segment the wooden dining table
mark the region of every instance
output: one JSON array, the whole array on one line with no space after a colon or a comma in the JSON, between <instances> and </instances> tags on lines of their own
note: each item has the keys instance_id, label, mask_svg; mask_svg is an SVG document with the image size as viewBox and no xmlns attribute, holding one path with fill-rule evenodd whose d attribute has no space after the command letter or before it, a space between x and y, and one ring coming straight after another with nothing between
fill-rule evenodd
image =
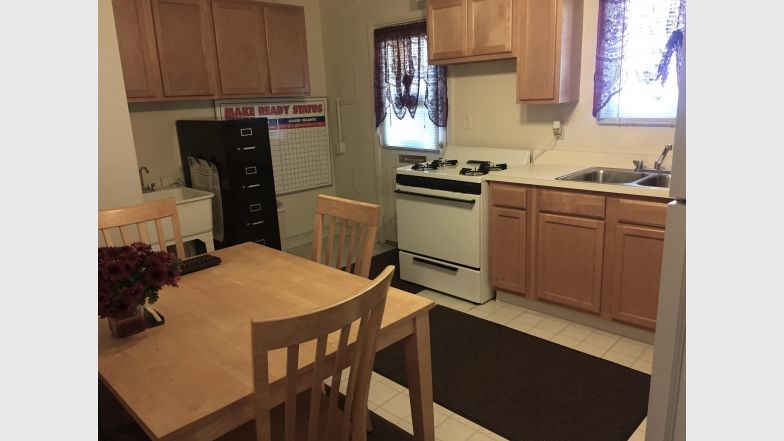
<instances>
[{"instance_id":1,"label":"wooden dining table","mask_svg":"<svg viewBox=\"0 0 784 441\"><path fill-rule=\"evenodd\" d=\"M211 252L223 260L219 265L182 276L177 287L164 287L157 302L152 307L166 319L164 324L125 338L111 336L106 319L98 319L98 378L115 396L152 440L213 440L253 419L250 319L260 320L302 314L344 300L368 284L367 279L261 245L249 242ZM390 287L380 331L377 338L377 351L402 340L405 346L405 363L410 395L415 440L434 440L434 427L429 322L429 310L435 306L432 300ZM271 394L277 402L284 402L285 351L269 352ZM304 390L311 384L306 381L312 371L313 345L303 344L300 348L298 390ZM330 341L327 351L334 351L337 343Z\"/></svg>"}]
</instances>

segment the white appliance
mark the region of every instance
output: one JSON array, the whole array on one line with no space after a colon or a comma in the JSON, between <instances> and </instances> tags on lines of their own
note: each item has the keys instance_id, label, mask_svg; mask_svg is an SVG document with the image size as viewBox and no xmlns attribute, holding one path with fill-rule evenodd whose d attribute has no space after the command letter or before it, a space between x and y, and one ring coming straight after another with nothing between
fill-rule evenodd
<instances>
[{"instance_id":1,"label":"white appliance","mask_svg":"<svg viewBox=\"0 0 784 441\"><path fill-rule=\"evenodd\" d=\"M489 281L488 260L489 190L484 178L490 173L503 169L508 165L529 164L531 151L525 150L456 146L447 146L442 159L400 167L396 171L396 198L398 241L401 279L480 304L494 297Z\"/></svg>"},{"instance_id":2,"label":"white appliance","mask_svg":"<svg viewBox=\"0 0 784 441\"><path fill-rule=\"evenodd\" d=\"M673 441L685 440L685 365L686 273L686 115L685 88L686 66L684 62L679 80L679 98L673 152L670 191L671 202L667 209L666 230L657 315L653 365L648 410L646 441Z\"/></svg>"}]
</instances>

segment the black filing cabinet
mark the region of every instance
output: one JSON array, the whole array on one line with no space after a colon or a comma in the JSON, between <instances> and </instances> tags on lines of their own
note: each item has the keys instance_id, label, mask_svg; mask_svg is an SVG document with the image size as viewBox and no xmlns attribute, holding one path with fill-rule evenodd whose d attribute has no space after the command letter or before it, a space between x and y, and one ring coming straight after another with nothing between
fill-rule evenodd
<instances>
[{"instance_id":1,"label":"black filing cabinet","mask_svg":"<svg viewBox=\"0 0 784 441\"><path fill-rule=\"evenodd\" d=\"M178 120L176 125L184 176L187 185L192 186L188 157L207 160L216 165L220 179L220 191L224 230L223 241L215 240L215 248L221 248L244 242L253 241L281 250L267 118L255 118L222 121L214 120Z\"/></svg>"}]
</instances>

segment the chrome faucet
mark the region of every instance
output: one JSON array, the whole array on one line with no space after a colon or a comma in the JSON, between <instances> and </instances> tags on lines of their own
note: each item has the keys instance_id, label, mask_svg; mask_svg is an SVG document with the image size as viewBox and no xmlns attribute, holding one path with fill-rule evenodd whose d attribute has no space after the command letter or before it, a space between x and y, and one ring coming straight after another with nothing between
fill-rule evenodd
<instances>
[{"instance_id":1,"label":"chrome faucet","mask_svg":"<svg viewBox=\"0 0 784 441\"><path fill-rule=\"evenodd\" d=\"M664 162L665 158L669 152L673 149L673 144L667 144L664 148L659 158L655 161L654 165L654 169L657 170L661 170L662 163Z\"/></svg>"},{"instance_id":2,"label":"chrome faucet","mask_svg":"<svg viewBox=\"0 0 784 441\"><path fill-rule=\"evenodd\" d=\"M143 166L139 168L139 175L142 191L143 193L155 191L154 190L155 183L151 183L146 186L145 187L143 176L143 172L149 174L149 169L145 166Z\"/></svg>"}]
</instances>

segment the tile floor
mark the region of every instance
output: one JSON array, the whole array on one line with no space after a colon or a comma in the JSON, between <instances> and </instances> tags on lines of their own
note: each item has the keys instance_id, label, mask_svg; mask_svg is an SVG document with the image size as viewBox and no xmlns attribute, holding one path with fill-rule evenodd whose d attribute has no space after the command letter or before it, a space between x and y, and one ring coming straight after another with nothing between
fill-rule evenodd
<instances>
[{"instance_id":1,"label":"tile floor","mask_svg":"<svg viewBox=\"0 0 784 441\"><path fill-rule=\"evenodd\" d=\"M516 330L650 374L652 369L653 351L652 345L521 307L493 300L481 305L476 305L451 296L429 290L424 290L418 294L433 300L438 304L507 326ZM369 408L383 418L409 432L413 431L408 389L378 374L373 372L369 397ZM434 403L435 429L436 439L442 441L481 441L506 439L489 430ZM646 418L627 441L645 441ZM287 251L309 259L310 243ZM390 245L376 244L375 255L395 247ZM345 391L349 375L343 374L340 391Z\"/></svg>"}]
</instances>

